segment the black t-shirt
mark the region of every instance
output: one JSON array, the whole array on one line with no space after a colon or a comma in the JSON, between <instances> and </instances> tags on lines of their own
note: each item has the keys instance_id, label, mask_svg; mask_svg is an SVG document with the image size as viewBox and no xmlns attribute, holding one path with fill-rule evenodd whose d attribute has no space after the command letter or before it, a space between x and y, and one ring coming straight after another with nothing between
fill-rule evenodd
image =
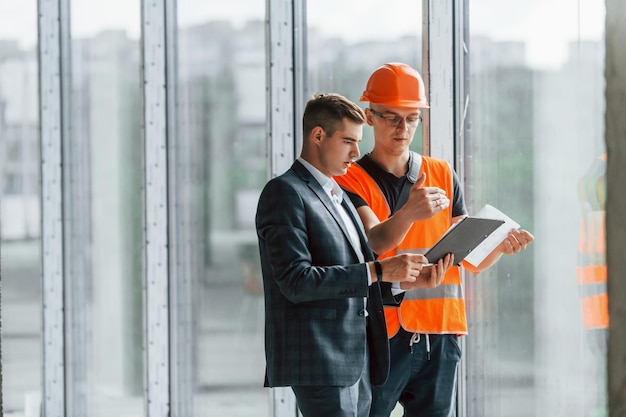
<instances>
[{"instance_id":1,"label":"black t-shirt","mask_svg":"<svg viewBox=\"0 0 626 417\"><path fill-rule=\"evenodd\" d=\"M397 177L381 168L367 153L357 162L375 181L383 193L393 214L401 207L395 207L401 193L404 183L409 181L406 175L402 177ZM453 178L452 214L453 218L459 216L468 214L465 204L459 178L454 170L452 170ZM345 190L356 208L367 205L367 203L358 194Z\"/></svg>"}]
</instances>

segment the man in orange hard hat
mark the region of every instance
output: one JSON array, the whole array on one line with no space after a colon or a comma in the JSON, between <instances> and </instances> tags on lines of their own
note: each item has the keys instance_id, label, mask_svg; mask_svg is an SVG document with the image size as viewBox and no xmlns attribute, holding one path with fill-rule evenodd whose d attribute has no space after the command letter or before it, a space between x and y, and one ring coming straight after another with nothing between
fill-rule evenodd
<instances>
[{"instance_id":1,"label":"man in orange hard hat","mask_svg":"<svg viewBox=\"0 0 626 417\"><path fill-rule=\"evenodd\" d=\"M335 179L349 194L364 224L370 246L380 259L399 253L425 253L452 225L467 215L462 189L456 173L446 161L429 157L410 151L409 147L421 120L421 109L428 108L423 81L419 73L408 65L400 63L388 63L373 71L360 100L371 104L365 109L366 121L373 128L375 142L373 150L350 166L346 174ZM441 286L431 289L408 290L399 308L385 308L391 360L389 378L383 386L374 388L370 417L388 417L399 401L404 408L404 417L446 417L455 415L456 381L457 366L462 355L456 337L467 334L465 306L459 266L453 266L446 273ZM471 272L476 273L492 265L504 254L514 254L524 249L535 238L525 230L511 230L506 239L477 267L463 263Z\"/></svg>"}]
</instances>

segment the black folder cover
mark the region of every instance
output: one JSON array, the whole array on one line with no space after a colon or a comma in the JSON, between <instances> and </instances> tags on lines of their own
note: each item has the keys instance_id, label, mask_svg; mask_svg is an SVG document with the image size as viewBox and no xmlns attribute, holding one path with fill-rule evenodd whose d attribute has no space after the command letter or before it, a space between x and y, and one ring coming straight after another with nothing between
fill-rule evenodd
<instances>
[{"instance_id":1,"label":"black folder cover","mask_svg":"<svg viewBox=\"0 0 626 417\"><path fill-rule=\"evenodd\" d=\"M475 248L494 231L505 222L503 220L489 219L474 217L465 217L448 230L435 244L435 245L424 254L430 263L435 263L449 253L454 253L454 264L457 265Z\"/></svg>"}]
</instances>

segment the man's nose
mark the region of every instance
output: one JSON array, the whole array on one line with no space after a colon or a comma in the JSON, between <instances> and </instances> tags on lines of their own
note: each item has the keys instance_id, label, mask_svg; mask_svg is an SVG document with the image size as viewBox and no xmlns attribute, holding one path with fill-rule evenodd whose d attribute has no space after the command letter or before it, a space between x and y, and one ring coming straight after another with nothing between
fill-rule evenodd
<instances>
[{"instance_id":1,"label":"man's nose","mask_svg":"<svg viewBox=\"0 0 626 417\"><path fill-rule=\"evenodd\" d=\"M353 153L355 156L355 158L359 156L360 154L360 150L358 144L354 144Z\"/></svg>"},{"instance_id":2,"label":"man's nose","mask_svg":"<svg viewBox=\"0 0 626 417\"><path fill-rule=\"evenodd\" d=\"M408 124L407 119L406 117L402 117L400 121L396 127L398 129L404 130L408 130Z\"/></svg>"}]
</instances>

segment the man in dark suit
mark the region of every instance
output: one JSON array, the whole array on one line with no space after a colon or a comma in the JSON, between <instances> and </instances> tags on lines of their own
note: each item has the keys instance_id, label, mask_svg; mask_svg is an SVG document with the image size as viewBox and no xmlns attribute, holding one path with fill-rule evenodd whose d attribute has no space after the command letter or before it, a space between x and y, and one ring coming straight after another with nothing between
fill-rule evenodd
<instances>
[{"instance_id":1,"label":"man in dark suit","mask_svg":"<svg viewBox=\"0 0 626 417\"><path fill-rule=\"evenodd\" d=\"M286 173L269 181L261 194L257 210L256 220L265 294L265 313L266 387L292 386L298 406L305 417L367 417L371 400L371 384L380 385L386 380L389 367L389 350L383 311L383 296L388 304L398 304L392 293L390 282L403 289L437 286L452 263L451 255L431 267L424 256L416 254L404 254L376 261L367 243L362 224L352 204L332 177L344 174L354 159L359 156L358 144L362 137L364 113L357 105L337 94L320 94L307 103L303 118L303 149L300 157Z\"/></svg>"}]
</instances>

